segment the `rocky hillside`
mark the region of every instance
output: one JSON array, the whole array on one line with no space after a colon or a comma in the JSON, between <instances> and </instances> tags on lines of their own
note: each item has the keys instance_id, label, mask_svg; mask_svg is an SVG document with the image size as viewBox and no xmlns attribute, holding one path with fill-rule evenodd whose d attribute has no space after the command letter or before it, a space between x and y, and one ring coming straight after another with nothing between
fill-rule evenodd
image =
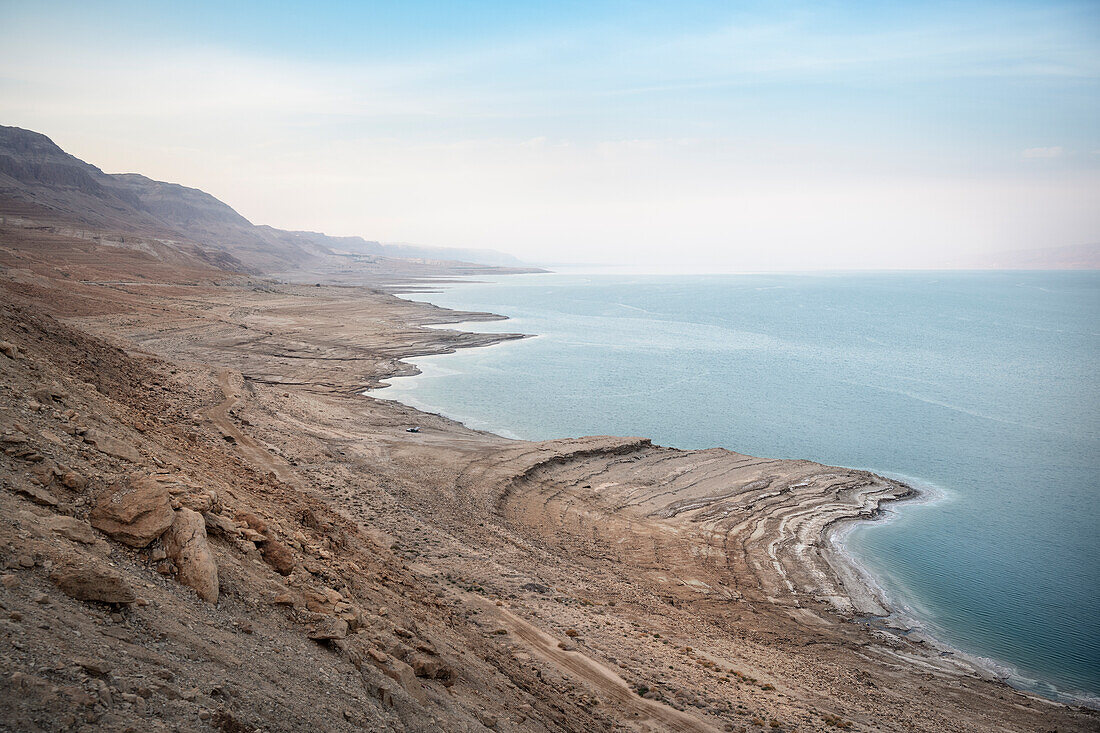
<instances>
[{"instance_id":1,"label":"rocky hillside","mask_svg":"<svg viewBox=\"0 0 1100 733\"><path fill-rule=\"evenodd\" d=\"M25 241L25 249L54 248L51 262L0 271L0 730L429 731L920 731L1096 731L1096 716L1018 693L910 636L838 617L829 570L814 548L822 520L871 509L864 499L897 488L863 472L712 451L674 451L637 438L596 437L535 443L507 440L359 392L411 367L400 358L489 343L507 337L426 327L471 318L366 288L277 284L244 279L176 284L137 277L147 271L130 250L102 250L94 261L47 238ZM22 233L0 231L6 249Z\"/></svg>"},{"instance_id":2,"label":"rocky hillside","mask_svg":"<svg viewBox=\"0 0 1100 733\"><path fill-rule=\"evenodd\" d=\"M151 218L145 231L100 229L34 200L0 199L0 731L637 731L820 731L963 733L1098 730L1098 713L1020 693L857 603L826 551L823 530L830 521L869 514L908 488L862 471L713 450L682 451L654 446L646 439L600 436L530 443L481 432L363 391L416 370L406 359L520 337L432 327L496 316L452 311L394 296L413 276L452 275L469 270L363 255L325 281L281 282L218 269L233 254L154 229L193 215L231 229L236 216L203 196L134 177L110 177L110 188L78 161L58 160L32 136L15 171L66 206L83 197L100 202L86 220L128 207Z\"/></svg>"},{"instance_id":3,"label":"rocky hillside","mask_svg":"<svg viewBox=\"0 0 1100 733\"><path fill-rule=\"evenodd\" d=\"M485 730L506 714L523 720L532 700L476 653L478 627L394 555L306 492L239 459L234 437L203 427L227 397L199 371L139 358L26 309L7 305L0 325L0 517L0 730L362 730Z\"/></svg>"},{"instance_id":4,"label":"rocky hillside","mask_svg":"<svg viewBox=\"0 0 1100 733\"><path fill-rule=\"evenodd\" d=\"M153 180L139 174L109 174L63 151L45 135L16 127L0 126L0 214L11 214L13 204L19 213L66 219L97 229L179 240L213 253L205 259L219 260L221 266L251 273L292 271L306 267L327 265L360 256L423 260L444 263L518 264L506 255L486 251L422 248L406 245L394 247L356 237L331 237L320 233L289 231L254 225L228 205L201 190Z\"/></svg>"}]
</instances>

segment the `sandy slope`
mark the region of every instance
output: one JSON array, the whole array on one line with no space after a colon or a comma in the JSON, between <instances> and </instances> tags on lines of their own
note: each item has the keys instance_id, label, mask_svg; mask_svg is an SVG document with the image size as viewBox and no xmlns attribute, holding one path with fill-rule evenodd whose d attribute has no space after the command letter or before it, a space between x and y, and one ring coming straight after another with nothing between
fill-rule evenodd
<instances>
[{"instance_id":1,"label":"sandy slope","mask_svg":"<svg viewBox=\"0 0 1100 733\"><path fill-rule=\"evenodd\" d=\"M800 461L765 460L721 450L681 451L653 446L644 438L590 437L540 443L504 440L360 391L407 369L400 358L490 343L502 337L423 328L427 324L471 319L367 287L286 285L206 274L180 285L163 266L126 260L124 273L53 232L44 258L38 236L8 229L3 235L1 340L16 346L16 357L0 356L0 400L7 450L0 470L4 583L0 587L0 722L13 729L134 728L253 730L478 730L869 730L970 731L1097 730L1097 716L1013 691L924 645L849 622L851 597L820 550L823 529L833 520L865 514L908 488L872 474ZM120 477L149 472L172 484L176 517L193 504L203 511L222 592L216 605L203 602L179 582L182 568L160 558L161 539L135 551L99 532L86 544L54 529L62 515L80 524ZM143 601L116 606L73 599L49 576L71 556L107 563ZM88 429L122 443L88 441ZM285 549L284 576L271 547Z\"/></svg>"}]
</instances>

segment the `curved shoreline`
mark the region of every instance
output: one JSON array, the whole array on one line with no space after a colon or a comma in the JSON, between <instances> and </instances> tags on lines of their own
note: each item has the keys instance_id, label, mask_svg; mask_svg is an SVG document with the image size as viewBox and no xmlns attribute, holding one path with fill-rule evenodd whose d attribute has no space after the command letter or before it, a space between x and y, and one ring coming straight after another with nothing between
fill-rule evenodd
<instances>
[{"instance_id":1,"label":"curved shoreline","mask_svg":"<svg viewBox=\"0 0 1100 733\"><path fill-rule=\"evenodd\" d=\"M882 613L866 613L881 622L877 624L861 618L853 620L886 633L898 634L927 645L945 656L965 665L984 678L1001 682L1020 692L1063 704L1078 705L1100 710L1100 697L1079 691L1065 691L1048 682L1027 676L1012 664L990 657L970 652L942 638L941 633L931 621L921 618L901 599L893 598L873 571L857 559L845 546L845 536L865 522L891 522L891 511L879 507L872 516L836 520L825 534L823 547L832 565L852 574L851 583L857 593L866 593L867 601L881 608ZM946 496L936 488L923 490L912 487L914 493L910 496L888 501L900 507L925 505L945 500Z\"/></svg>"},{"instance_id":2,"label":"curved shoreline","mask_svg":"<svg viewBox=\"0 0 1100 733\"><path fill-rule=\"evenodd\" d=\"M896 496L875 497L873 506L862 505L858 514L837 517L826 522L821 528L816 541L807 545L817 548L851 607L846 609L844 603L831 603L842 619L860 623L856 616L869 616L884 620L882 624L865 624L880 632L924 644L983 678L1001 682L1024 694L1037 695L1041 699L1064 704L1075 704L1100 709L1100 699L1083 693L1067 693L1049 684L1026 677L1010 665L991 658L969 653L938 638L921 619L906 612L904 603L891 597L874 573L854 557L844 546L844 537L862 523L887 521L890 513L884 506L888 504L900 506L929 503L943 498L930 491L921 491L910 484L911 479L905 480L874 474L892 484L903 486L906 492ZM523 440L487 424L483 419L477 421L487 425L479 429L513 440ZM481 319L465 318L459 321L432 324L433 327L452 327L468 324L474 325ZM435 408L422 404L409 407L431 413ZM411 377L420 375L419 367L413 373L395 374L394 377ZM808 586L796 589L801 592L812 594L819 589ZM437 412L440 416L465 424L464 419ZM492 314L494 320L512 320L507 316ZM435 308L448 309L426 301L409 301L428 304Z\"/></svg>"},{"instance_id":3,"label":"curved shoreline","mask_svg":"<svg viewBox=\"0 0 1100 733\"><path fill-rule=\"evenodd\" d=\"M411 367L400 360L514 338L426 328L429 324L470 320L434 306L395 299L393 275L370 278L344 269L294 286L218 272L217 283L173 285L172 270L89 250L58 237L7 231L12 277L5 282L3 415L12 426L5 505L9 574L0 590L10 619L4 619L0 716L17 727L71 728L74 711L88 723L201 728L215 711L250 729L591 731L852 730L898 733L1097 731L1100 712L1051 702L981 677L921 644L842 621L828 602L836 586L818 550L822 526L839 513L859 516L861 493L902 491L874 474L802 461L760 459L719 449L677 452L640 438L599 437L541 442L512 441L361 392ZM179 508L208 509L222 598L213 606L164 574L151 554L102 539L90 545L57 531L52 514L80 521L118 478L135 473L172 476L188 487ZM46 576L55 551L109 564L146 601L116 615L72 597ZM143 706L98 694L85 671L122 691L160 679ZM116 440L125 453L81 437L84 424ZM280 547L295 565L287 576L267 547ZM74 487L56 469L84 478ZM58 506L40 505L33 497L55 497Z\"/></svg>"},{"instance_id":4,"label":"curved shoreline","mask_svg":"<svg viewBox=\"0 0 1100 733\"><path fill-rule=\"evenodd\" d=\"M881 476L885 481L905 487L906 492L898 496L875 498L873 507L861 506L859 515L838 517L829 521L822 526L814 546L820 548L838 583L845 591L854 611L861 614L886 617L897 611L889 606L884 592L869 571L861 565L848 553L830 551L838 534L847 525L855 526L860 522L881 520L885 515L882 505L889 502L901 504L920 500L922 493L905 481ZM511 321L510 317L493 313L485 313L483 318L466 317L456 321L442 321L430 324L429 328L446 328L463 332L455 327L489 321ZM445 414L423 403L410 404L397 397L396 401L418 410L436 414L464 425L470 420L487 423L481 419ZM413 368L394 374L394 378L412 378L423 375L422 370L408 360L401 360ZM509 431L487 426L478 428L511 440L527 440L516 436ZM383 384L364 393L376 391L380 388L392 386L392 380L386 379ZM407 300L411 302L424 303L445 311L450 309L425 301ZM424 356L442 356L457 353L453 351ZM844 614L844 608L835 605L837 612ZM485 346L496 346L506 342L500 341ZM462 315L470 316L471 312L463 310ZM464 331L468 333L483 333L475 331ZM402 293L392 293L400 298Z\"/></svg>"},{"instance_id":5,"label":"curved shoreline","mask_svg":"<svg viewBox=\"0 0 1100 733\"><path fill-rule=\"evenodd\" d=\"M888 513L881 507L885 503L898 504L919 501L923 494L904 482L909 491L903 495L878 501L869 514L858 516L837 518L825 525L821 532L819 547L827 562L836 574L839 582L845 589L855 611L860 614L881 617L887 617L896 611L891 607L884 591L869 570L858 562L845 548L843 542L844 537L862 523L884 521Z\"/></svg>"}]
</instances>

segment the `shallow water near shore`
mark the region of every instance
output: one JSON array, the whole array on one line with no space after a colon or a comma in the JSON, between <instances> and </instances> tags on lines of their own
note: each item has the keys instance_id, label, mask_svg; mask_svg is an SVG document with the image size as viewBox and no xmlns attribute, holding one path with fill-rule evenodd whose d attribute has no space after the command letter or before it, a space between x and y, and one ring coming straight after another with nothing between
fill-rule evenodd
<instances>
[{"instance_id":1,"label":"shallow water near shore","mask_svg":"<svg viewBox=\"0 0 1100 733\"><path fill-rule=\"evenodd\" d=\"M467 330L525 332L539 337L413 360L424 374L398 380L376 396L398 400L512 437L542 439L592 434L639 435L679 448L723 447L763 457L800 458L906 476L942 489L946 500L898 505L887 522L863 522L844 532L844 550L868 572L895 609L916 620L923 631L963 651L1011 670L1014 684L1059 698L1100 699L1100 479L1100 273L885 273L881 274L660 276L551 274L504 277L406 297L450 307L509 315L509 321L470 324Z\"/></svg>"}]
</instances>

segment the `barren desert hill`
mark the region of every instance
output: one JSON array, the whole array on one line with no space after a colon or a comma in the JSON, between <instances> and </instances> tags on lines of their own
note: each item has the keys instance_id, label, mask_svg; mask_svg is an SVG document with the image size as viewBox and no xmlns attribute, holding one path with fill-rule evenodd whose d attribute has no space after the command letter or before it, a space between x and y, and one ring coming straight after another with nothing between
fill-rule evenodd
<instances>
[{"instance_id":1,"label":"barren desert hill","mask_svg":"<svg viewBox=\"0 0 1100 733\"><path fill-rule=\"evenodd\" d=\"M870 731L983 733L987 731L1097 731L1097 713L1015 691L918 635L867 622L826 548L825 529L909 494L908 486L872 474L805 461L757 458L721 449L684 451L656 446L643 437L594 436L529 443L492 435L364 391L416 368L404 359L496 343L520 335L449 330L430 326L494 318L397 298L412 279L471 272L470 265L363 255L317 255L306 283L241 275L243 264L287 267L296 233L278 231L276 244L211 196L136 176L110 176L62 152L43 136L5 128L0 203L0 730L361 731ZM234 230L260 238L224 243Z\"/></svg>"},{"instance_id":2,"label":"barren desert hill","mask_svg":"<svg viewBox=\"0 0 1100 733\"><path fill-rule=\"evenodd\" d=\"M144 235L196 245L207 254L202 258L223 268L256 274L340 265L357 258L412 259L467 267L499 263L515 267L514 258L492 251L385 245L358 237L334 237L317 232L289 231L252 223L226 203L201 190L132 173L110 174L69 154L43 134L16 127L0 126L0 214L44 217L82 224L97 229Z\"/></svg>"}]
</instances>

